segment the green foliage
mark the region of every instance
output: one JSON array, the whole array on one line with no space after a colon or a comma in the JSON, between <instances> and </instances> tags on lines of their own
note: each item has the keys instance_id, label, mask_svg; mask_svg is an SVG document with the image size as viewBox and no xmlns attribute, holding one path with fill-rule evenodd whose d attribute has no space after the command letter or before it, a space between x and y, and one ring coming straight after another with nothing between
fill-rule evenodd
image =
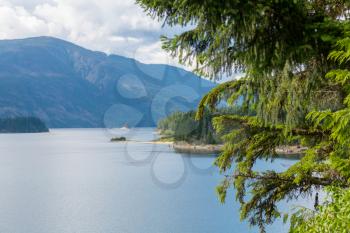
<instances>
[{"instance_id":1,"label":"green foliage","mask_svg":"<svg viewBox=\"0 0 350 233\"><path fill-rule=\"evenodd\" d=\"M242 106L232 106L230 107L223 107L212 112L205 108L201 110L202 113L200 118L196 119L199 113L194 111L184 112L175 112L165 118L160 120L157 127L160 131L161 135L166 138L172 138L176 141L185 141L190 143L205 144L217 144L222 143L221 136L226 133L231 131L233 127L239 127L237 126L226 127L221 129L217 128L216 130L215 127L221 127L215 122L218 116L229 115L236 114L234 115L241 116L245 115L252 116L256 114L251 108L247 110L242 108Z\"/></svg>"},{"instance_id":2,"label":"green foliage","mask_svg":"<svg viewBox=\"0 0 350 233\"><path fill-rule=\"evenodd\" d=\"M258 225L263 233L267 224L282 216L277 207L278 201L294 199L328 187L349 187L350 169L350 85L349 81L350 59L350 2L346 0L256 0L224 0L220 1L214 0L195 1L191 0L137 0L140 5L153 16L164 20L165 24L174 25L191 26L191 29L172 38L162 38L164 48L183 63L196 65L196 71L200 74L219 79L223 73L230 74L237 70L246 73L244 78L224 83L215 88L202 99L195 119L201 119L207 109L215 112L218 105L223 101L234 106L241 97L243 114L218 114L213 119L213 126L221 134L225 143L224 150L215 163L226 177L217 190L221 201L225 201L228 188L235 186L237 198L241 203L241 219L248 219L252 225ZM275 147L295 143L295 141L302 142L308 149L305 156L294 165L281 172L269 171L259 172L254 170L254 165L258 159L273 160L276 156ZM298 211L292 218L292 229L306 229L301 220L296 220L302 211ZM232 162L236 163L235 168L231 170ZM250 115L248 111L253 111L257 114ZM332 201L325 208L332 206ZM311 222L313 218L306 218Z\"/></svg>"},{"instance_id":3,"label":"green foliage","mask_svg":"<svg viewBox=\"0 0 350 233\"><path fill-rule=\"evenodd\" d=\"M126 138L122 136L120 137L115 137L110 140L112 142L125 141L126 141Z\"/></svg>"},{"instance_id":4,"label":"green foliage","mask_svg":"<svg viewBox=\"0 0 350 233\"><path fill-rule=\"evenodd\" d=\"M299 210L296 214L291 217L291 226L290 233L303 233L307 232L312 233L346 233L350 228L350 190L348 189L344 190L339 188L336 188L329 190L329 201L318 207L317 211L308 209L303 209Z\"/></svg>"},{"instance_id":5,"label":"green foliage","mask_svg":"<svg viewBox=\"0 0 350 233\"><path fill-rule=\"evenodd\" d=\"M291 219L291 233L304 232L347 232L350 228L350 214L349 210L350 204L350 193L348 188L350 183L350 156L349 152L350 134L350 101L349 103L350 95L349 83L350 72L347 67L350 63L350 36L338 41L336 45L336 49L329 54L329 59L337 62L342 69L334 69L325 76L342 87L345 94L344 101L344 107L337 111L314 111L309 113L307 118L313 122L315 128L319 128L329 132L331 142L334 143L333 149L329 154L328 162L329 164L329 169L333 171L338 178L332 185L334 187L346 187L346 189L334 188L329 189L330 200L316 210L318 211L312 211L303 209L296 214Z\"/></svg>"},{"instance_id":6,"label":"green foliage","mask_svg":"<svg viewBox=\"0 0 350 233\"><path fill-rule=\"evenodd\" d=\"M195 111L185 112L176 112L158 122L158 129L161 130L161 134L165 137L171 137L175 139L175 141L185 141L190 143L205 144L216 144L220 142L219 138L215 132L212 126L211 120L213 116L207 111L203 114L204 116L198 121L195 120Z\"/></svg>"}]
</instances>

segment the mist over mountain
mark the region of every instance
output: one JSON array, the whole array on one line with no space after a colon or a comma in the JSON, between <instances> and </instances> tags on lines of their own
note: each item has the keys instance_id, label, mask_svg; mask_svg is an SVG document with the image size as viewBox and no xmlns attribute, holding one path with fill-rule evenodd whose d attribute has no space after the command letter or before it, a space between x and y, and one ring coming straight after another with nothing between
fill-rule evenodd
<instances>
[{"instance_id":1,"label":"mist over mountain","mask_svg":"<svg viewBox=\"0 0 350 233\"><path fill-rule=\"evenodd\" d=\"M214 84L182 69L167 65L147 64L140 63L136 60L116 55L107 55L101 52L91 51L59 39L48 37L38 37L34 38L11 40L0 40L0 117L29 116L39 117L50 127L119 127L125 124L132 126L154 126L158 120L173 111L194 109L203 95L212 88Z\"/></svg>"}]
</instances>

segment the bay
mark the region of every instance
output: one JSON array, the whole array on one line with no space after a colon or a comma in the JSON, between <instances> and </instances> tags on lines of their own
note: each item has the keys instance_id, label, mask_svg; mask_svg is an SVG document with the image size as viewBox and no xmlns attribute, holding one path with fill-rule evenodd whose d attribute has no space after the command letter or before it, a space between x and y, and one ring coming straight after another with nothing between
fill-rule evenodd
<instances>
[{"instance_id":1,"label":"bay","mask_svg":"<svg viewBox=\"0 0 350 233\"><path fill-rule=\"evenodd\" d=\"M195 156L175 153L170 145L146 143L158 137L154 128L139 128L128 130L90 129L52 129L50 133L36 134L0 134L0 232L9 233L229 233L258 232L258 228L251 228L247 222L239 222L239 204L235 201L233 189L228 195L228 200L224 205L219 202L214 189L223 178L212 164L216 156L208 155ZM260 160L256 169L282 170L293 164L293 160L277 159L272 163ZM287 232L288 226L278 221L268 227L268 232L280 233ZM114 143L108 140L115 136L124 136L135 141ZM280 207L288 211L287 204L283 202ZM300 204L308 202L304 200Z\"/></svg>"}]
</instances>

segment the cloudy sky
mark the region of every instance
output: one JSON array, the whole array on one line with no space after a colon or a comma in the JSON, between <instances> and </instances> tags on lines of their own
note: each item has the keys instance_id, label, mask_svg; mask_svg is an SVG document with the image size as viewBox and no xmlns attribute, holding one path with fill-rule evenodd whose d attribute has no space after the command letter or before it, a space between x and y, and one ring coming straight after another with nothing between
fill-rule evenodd
<instances>
[{"instance_id":1,"label":"cloudy sky","mask_svg":"<svg viewBox=\"0 0 350 233\"><path fill-rule=\"evenodd\" d=\"M134 0L0 0L0 39L10 39L31 37L38 36L52 36L67 40L92 50L96 50L105 52L109 54L113 53L131 57L146 63L163 63L177 65L166 53L161 50L161 45L159 41L159 36L163 34L171 35L182 29L162 28L162 23L154 20L147 16L139 6L134 4Z\"/></svg>"}]
</instances>

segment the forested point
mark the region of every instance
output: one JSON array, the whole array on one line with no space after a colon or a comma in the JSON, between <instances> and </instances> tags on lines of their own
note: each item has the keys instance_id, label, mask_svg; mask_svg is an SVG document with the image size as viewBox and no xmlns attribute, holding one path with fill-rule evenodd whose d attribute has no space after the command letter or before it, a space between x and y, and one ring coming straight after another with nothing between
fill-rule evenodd
<instances>
[{"instance_id":1,"label":"forested point","mask_svg":"<svg viewBox=\"0 0 350 233\"><path fill-rule=\"evenodd\" d=\"M43 121L38 118L34 117L16 117L12 118L4 118L0 119L0 133L32 133L49 132L49 130Z\"/></svg>"},{"instance_id":2,"label":"forested point","mask_svg":"<svg viewBox=\"0 0 350 233\"><path fill-rule=\"evenodd\" d=\"M242 110L241 106L233 106L231 107L223 107L213 112L208 110L204 110L202 119L196 120L196 111L182 112L178 111L171 114L158 122L157 127L163 140L169 139L169 141L180 142L186 142L194 145L211 144L209 145L222 144L224 141L220 138L226 133L224 132L218 133L214 128L213 122L213 118L219 115L226 114L235 114L239 115L246 114L246 112ZM251 110L248 115L254 115L255 113Z\"/></svg>"},{"instance_id":3,"label":"forested point","mask_svg":"<svg viewBox=\"0 0 350 233\"><path fill-rule=\"evenodd\" d=\"M160 132L160 134L164 140L167 139L171 141L177 142L182 141L187 142L193 144L216 144L220 142L220 139L213 128L212 123L211 125L212 114L207 114L199 121L195 120L196 111L190 111L188 112L175 112L163 119L159 121L157 127Z\"/></svg>"}]
</instances>

